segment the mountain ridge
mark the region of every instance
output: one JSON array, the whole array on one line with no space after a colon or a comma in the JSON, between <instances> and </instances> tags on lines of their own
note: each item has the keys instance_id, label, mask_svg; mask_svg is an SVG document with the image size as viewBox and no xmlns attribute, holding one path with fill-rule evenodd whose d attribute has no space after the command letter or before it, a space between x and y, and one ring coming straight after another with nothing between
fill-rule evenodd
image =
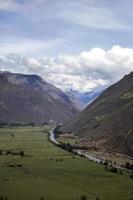
<instances>
[{"instance_id":1,"label":"mountain ridge","mask_svg":"<svg viewBox=\"0 0 133 200\"><path fill-rule=\"evenodd\" d=\"M67 132L71 131L72 132L80 137L85 137L91 141L100 142L102 147L106 147L109 150L118 152L126 154L133 156L133 99L133 71L128 75L124 76L124 78L108 88L85 109L70 121L64 124L62 131Z\"/></svg>"},{"instance_id":2,"label":"mountain ridge","mask_svg":"<svg viewBox=\"0 0 133 200\"><path fill-rule=\"evenodd\" d=\"M48 122L51 120L57 121L58 123L67 120L73 116L74 114L78 112L71 101L64 92L63 92L58 88L47 82L38 75L30 75L17 73L5 72L0 72L0 121L15 122L19 122L28 123L32 122L39 123Z\"/></svg>"}]
</instances>

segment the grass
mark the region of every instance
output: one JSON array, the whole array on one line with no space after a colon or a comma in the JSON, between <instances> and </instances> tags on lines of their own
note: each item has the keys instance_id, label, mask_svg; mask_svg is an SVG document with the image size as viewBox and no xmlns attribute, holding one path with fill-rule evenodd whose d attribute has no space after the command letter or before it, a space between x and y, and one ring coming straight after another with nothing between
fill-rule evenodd
<instances>
[{"instance_id":1,"label":"grass","mask_svg":"<svg viewBox=\"0 0 133 200\"><path fill-rule=\"evenodd\" d=\"M12 132L15 136L11 141L5 148L8 149L18 149L16 148L24 149L26 156L22 158L18 156L4 155L0 156L0 194L3 195L8 196L10 200L40 200L41 196L46 200L80 200L80 195L86 195L88 200L95 200L98 195L101 200L133 200L133 182L126 173L122 175L118 174L113 174L105 171L103 166L99 164L87 160L78 156L73 160L73 155L64 150L61 149L50 143L47 136L48 132L48 127L43 127L39 128L26 128L0 129L0 150L7 144L11 137ZM21 163L23 167L9 167L9 164L13 164L16 166ZM56 160L62 158L62 162L57 162Z\"/></svg>"}]
</instances>

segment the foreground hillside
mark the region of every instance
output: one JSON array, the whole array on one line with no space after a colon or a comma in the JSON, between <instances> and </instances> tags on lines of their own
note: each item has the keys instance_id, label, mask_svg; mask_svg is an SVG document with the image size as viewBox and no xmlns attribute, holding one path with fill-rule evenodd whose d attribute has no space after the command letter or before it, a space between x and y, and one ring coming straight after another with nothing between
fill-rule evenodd
<instances>
[{"instance_id":1,"label":"foreground hillside","mask_svg":"<svg viewBox=\"0 0 133 200\"><path fill-rule=\"evenodd\" d=\"M101 200L131 200L133 196L133 181L126 172L122 174L105 171L104 166L77 156L73 157L73 154L70 153L57 147L48 141L48 136L47 138L48 131L48 127L34 128L10 128L0 129L0 149L11 150L16 153L18 148L24 151L25 155L24 157L19 156L15 155L0 155L0 196L6 197L7 195L9 200L80 200L85 198L81 198L82 195L86 197L87 200L97 200L98 198ZM10 137L12 133L15 137Z\"/></svg>"},{"instance_id":2,"label":"foreground hillside","mask_svg":"<svg viewBox=\"0 0 133 200\"><path fill-rule=\"evenodd\" d=\"M118 152L126 154L133 156L133 72L132 72L121 80L115 84L110 87L83 111L76 117L72 120L67 123L62 127L62 131L66 132L70 131L79 136L79 137L83 137L87 138L91 141L95 142L102 147L104 147L109 150Z\"/></svg>"},{"instance_id":3,"label":"foreground hillside","mask_svg":"<svg viewBox=\"0 0 133 200\"><path fill-rule=\"evenodd\" d=\"M26 123L43 123L51 121L49 120L54 120L58 122L62 122L68 119L74 115L77 111L72 103L65 93L64 93L59 89L43 80L39 76L35 75L30 75L16 74L8 72L1 72L0 75L0 121L11 123L17 123L15 122Z\"/></svg>"}]
</instances>

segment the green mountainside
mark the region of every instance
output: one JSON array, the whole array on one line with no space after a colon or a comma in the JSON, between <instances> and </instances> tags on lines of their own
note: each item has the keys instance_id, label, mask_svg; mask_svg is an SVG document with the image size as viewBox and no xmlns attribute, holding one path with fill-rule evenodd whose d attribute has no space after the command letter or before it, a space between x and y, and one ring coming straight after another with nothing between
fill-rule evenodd
<instances>
[{"instance_id":1,"label":"green mountainside","mask_svg":"<svg viewBox=\"0 0 133 200\"><path fill-rule=\"evenodd\" d=\"M99 143L103 147L105 147L110 150L122 153L133 156L133 72L127 75L122 79L118 82L107 89L93 102L89 106L70 121L69 121L62 127L62 131L66 132L70 131L79 136L80 137L84 137L90 139L90 141L94 141Z\"/></svg>"}]
</instances>

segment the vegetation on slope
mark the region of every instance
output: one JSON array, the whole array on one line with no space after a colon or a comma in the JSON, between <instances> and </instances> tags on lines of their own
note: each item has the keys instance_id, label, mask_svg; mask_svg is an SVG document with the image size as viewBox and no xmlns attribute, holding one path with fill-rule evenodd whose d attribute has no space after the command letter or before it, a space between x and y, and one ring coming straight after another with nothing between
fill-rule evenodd
<instances>
[{"instance_id":1,"label":"vegetation on slope","mask_svg":"<svg viewBox=\"0 0 133 200\"><path fill-rule=\"evenodd\" d=\"M133 72L126 76L121 80L115 84L110 87L83 111L72 120L67 123L62 127L61 131L66 132L72 132L80 137L84 137L89 139L90 141L94 141L98 143L105 148L109 150L118 152L126 154L133 156Z\"/></svg>"}]
</instances>

